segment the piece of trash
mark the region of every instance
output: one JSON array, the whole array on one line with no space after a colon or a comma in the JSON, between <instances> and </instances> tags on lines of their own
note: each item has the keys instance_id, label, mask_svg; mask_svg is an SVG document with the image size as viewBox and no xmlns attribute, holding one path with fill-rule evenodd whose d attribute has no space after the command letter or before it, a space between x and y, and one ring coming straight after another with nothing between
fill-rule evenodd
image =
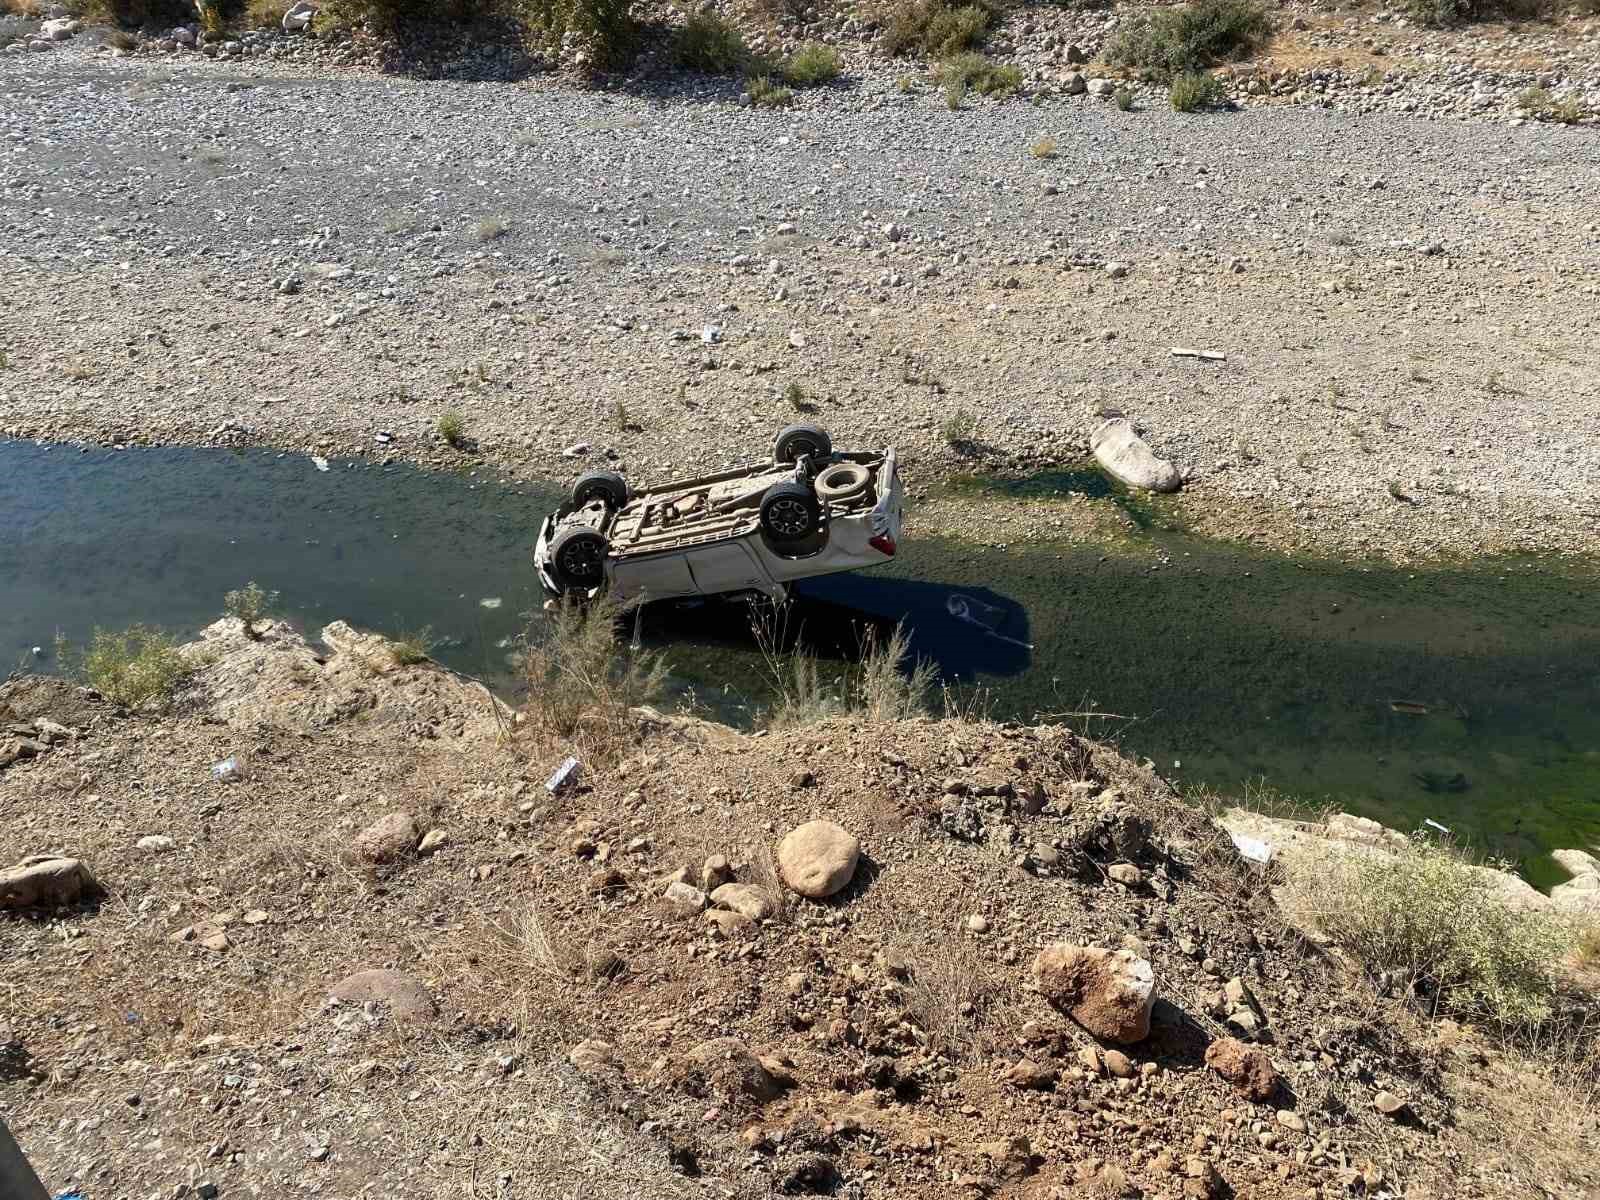
<instances>
[{"instance_id":1,"label":"piece of trash","mask_svg":"<svg viewBox=\"0 0 1600 1200\"><path fill-rule=\"evenodd\" d=\"M547 782L546 787L548 792L553 795L569 784L576 782L580 769L580 762L575 757L568 757L557 769Z\"/></svg>"},{"instance_id":2,"label":"piece of trash","mask_svg":"<svg viewBox=\"0 0 1600 1200\"><path fill-rule=\"evenodd\" d=\"M1031 650L1035 645L998 633L996 628L1005 618L1005 610L982 602L962 594L951 594L947 599L947 611L953 618L978 627L999 640Z\"/></svg>"},{"instance_id":3,"label":"piece of trash","mask_svg":"<svg viewBox=\"0 0 1600 1200\"><path fill-rule=\"evenodd\" d=\"M231 756L225 759L212 764L210 769L212 777L216 780L222 782L237 782L243 780L246 774L243 762L236 756Z\"/></svg>"},{"instance_id":4,"label":"piece of trash","mask_svg":"<svg viewBox=\"0 0 1600 1200\"><path fill-rule=\"evenodd\" d=\"M315 468L320 472L328 472L330 464L327 459L319 455L313 455L311 460Z\"/></svg>"},{"instance_id":5,"label":"piece of trash","mask_svg":"<svg viewBox=\"0 0 1600 1200\"><path fill-rule=\"evenodd\" d=\"M715 344L721 341L722 337L722 331L720 327L714 324L708 324L702 328L700 335L702 342L708 345Z\"/></svg>"},{"instance_id":6,"label":"piece of trash","mask_svg":"<svg viewBox=\"0 0 1600 1200\"><path fill-rule=\"evenodd\" d=\"M502 606L503 600L499 597L486 597L479 600L480 607L491 610L498 609Z\"/></svg>"},{"instance_id":7,"label":"piece of trash","mask_svg":"<svg viewBox=\"0 0 1600 1200\"><path fill-rule=\"evenodd\" d=\"M1412 715L1426 715L1429 711L1429 707L1421 702L1398 700L1393 700L1389 705L1393 712Z\"/></svg>"},{"instance_id":8,"label":"piece of trash","mask_svg":"<svg viewBox=\"0 0 1600 1200\"><path fill-rule=\"evenodd\" d=\"M588 443L578 443L568 447L562 451L563 457L570 458L575 458L588 453L591 447Z\"/></svg>"},{"instance_id":9,"label":"piece of trash","mask_svg":"<svg viewBox=\"0 0 1600 1200\"><path fill-rule=\"evenodd\" d=\"M1273 853L1272 847L1263 840L1234 832L1230 837L1242 857L1263 867L1270 863Z\"/></svg>"},{"instance_id":10,"label":"piece of trash","mask_svg":"<svg viewBox=\"0 0 1600 1200\"><path fill-rule=\"evenodd\" d=\"M375 440L380 444L389 445L393 440L393 435L386 431L380 431L375 434Z\"/></svg>"},{"instance_id":11,"label":"piece of trash","mask_svg":"<svg viewBox=\"0 0 1600 1200\"><path fill-rule=\"evenodd\" d=\"M788 342L791 348L798 350L806 348L806 340L804 334L797 329L789 330L788 337Z\"/></svg>"},{"instance_id":12,"label":"piece of trash","mask_svg":"<svg viewBox=\"0 0 1600 1200\"><path fill-rule=\"evenodd\" d=\"M31 653L34 658L43 658L45 655L44 647L36 645L31 648Z\"/></svg>"},{"instance_id":13,"label":"piece of trash","mask_svg":"<svg viewBox=\"0 0 1600 1200\"><path fill-rule=\"evenodd\" d=\"M1181 347L1173 347L1170 352L1172 356L1197 358L1208 361L1226 361L1226 354L1222 352L1213 350L1205 350Z\"/></svg>"},{"instance_id":14,"label":"piece of trash","mask_svg":"<svg viewBox=\"0 0 1600 1200\"><path fill-rule=\"evenodd\" d=\"M1423 824L1432 828L1448 836L1451 834L1451 830L1430 818L1425 818Z\"/></svg>"}]
</instances>

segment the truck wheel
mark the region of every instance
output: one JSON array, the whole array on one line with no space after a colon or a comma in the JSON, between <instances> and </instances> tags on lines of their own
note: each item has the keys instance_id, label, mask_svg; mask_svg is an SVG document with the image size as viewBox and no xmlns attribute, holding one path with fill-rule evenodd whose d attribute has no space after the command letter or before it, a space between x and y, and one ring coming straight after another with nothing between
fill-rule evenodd
<instances>
[{"instance_id":1,"label":"truck wheel","mask_svg":"<svg viewBox=\"0 0 1600 1200\"><path fill-rule=\"evenodd\" d=\"M780 432L774 444L773 460L780 465L793 463L802 458L825 459L832 454L831 439L827 433L816 426L801 424L787 427Z\"/></svg>"},{"instance_id":2,"label":"truck wheel","mask_svg":"<svg viewBox=\"0 0 1600 1200\"><path fill-rule=\"evenodd\" d=\"M626 504L629 494L627 484L620 474L610 471L592 471L581 475L573 485L571 494L574 505L581 508L596 499L601 500L608 509L615 510Z\"/></svg>"},{"instance_id":3,"label":"truck wheel","mask_svg":"<svg viewBox=\"0 0 1600 1200\"><path fill-rule=\"evenodd\" d=\"M870 473L866 467L858 463L842 462L826 467L815 479L815 489L819 499L825 502L839 502L853 498L865 490L870 480Z\"/></svg>"},{"instance_id":4,"label":"truck wheel","mask_svg":"<svg viewBox=\"0 0 1600 1200\"><path fill-rule=\"evenodd\" d=\"M819 501L810 487L795 481L784 481L772 485L763 496L760 508L760 521L762 529L774 543L789 544L801 541L817 532L821 525L822 511Z\"/></svg>"},{"instance_id":5,"label":"truck wheel","mask_svg":"<svg viewBox=\"0 0 1600 1200\"><path fill-rule=\"evenodd\" d=\"M600 586L605 580L604 565L609 549L608 539L595 530L585 527L574 527L563 531L552 541L549 551L553 574L564 591L588 590Z\"/></svg>"}]
</instances>

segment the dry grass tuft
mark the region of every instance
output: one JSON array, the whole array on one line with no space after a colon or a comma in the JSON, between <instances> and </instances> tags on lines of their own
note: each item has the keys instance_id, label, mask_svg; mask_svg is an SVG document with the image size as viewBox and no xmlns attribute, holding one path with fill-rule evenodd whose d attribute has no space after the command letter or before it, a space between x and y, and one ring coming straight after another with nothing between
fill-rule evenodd
<instances>
[{"instance_id":1,"label":"dry grass tuft","mask_svg":"<svg viewBox=\"0 0 1600 1200\"><path fill-rule=\"evenodd\" d=\"M622 756L637 740L639 722L630 710L658 699L665 686L667 666L662 654L630 648L617 637L620 611L615 602L603 598L584 606L565 602L554 609L542 636L531 635L524 657L524 672L530 695L523 711L527 728L539 739L562 745L588 762L612 762Z\"/></svg>"},{"instance_id":2,"label":"dry grass tuft","mask_svg":"<svg viewBox=\"0 0 1600 1200\"><path fill-rule=\"evenodd\" d=\"M1057 141L1055 137L1047 134L1036 139L1029 145L1029 154L1036 159L1047 160L1055 157L1057 152Z\"/></svg>"}]
</instances>

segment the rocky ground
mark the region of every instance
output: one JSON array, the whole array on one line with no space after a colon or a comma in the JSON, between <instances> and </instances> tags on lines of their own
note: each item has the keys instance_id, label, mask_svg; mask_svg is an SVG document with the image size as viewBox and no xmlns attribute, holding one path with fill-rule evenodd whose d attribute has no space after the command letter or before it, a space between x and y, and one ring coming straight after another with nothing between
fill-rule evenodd
<instances>
[{"instance_id":1,"label":"rocky ground","mask_svg":"<svg viewBox=\"0 0 1600 1200\"><path fill-rule=\"evenodd\" d=\"M1 144L0 249L11 269L0 381L0 430L14 437L274 445L456 465L471 457L436 436L439 416L459 409L478 460L520 477L559 477L607 460L644 479L754 455L791 419L819 420L843 442L900 442L921 491L964 470L1037 468L1077 460L1101 415L1123 410L1187 476L1180 515L1204 533L1342 553L1410 556L1520 549L1591 550L1599 533L1600 407L1592 353L1600 290L1595 264L1600 147L1587 127L1369 112L1385 89L1332 87L1333 107L1244 91L1243 110L1186 117L1146 90L1132 111L1042 85L1105 14L1034 10L1014 18L999 46L1037 67L1036 98L945 109L941 91L858 49L843 80L775 113L739 107L739 81L662 75L649 65L611 91L586 91L548 74L512 83L406 79L372 72L358 43L339 44L337 67L282 34L233 55L96 49L96 30L0 62L0 86L14 117ZM1483 63L1516 64L1497 97L1543 72L1554 88L1592 86L1594 21L1425 36L1375 12L1358 26L1311 11L1276 58L1373 43L1478 95ZM950 506L951 528L983 537L980 507ZM949 417L965 410L976 426L953 444ZM1400 89L1401 107L1433 111L1425 92ZM1173 348L1220 350L1225 362L1172 356Z\"/></svg>"},{"instance_id":2,"label":"rocky ground","mask_svg":"<svg viewBox=\"0 0 1600 1200\"><path fill-rule=\"evenodd\" d=\"M2 897L0 1111L53 1191L73 1187L90 1196L543 1196L1264 1197L1593 1195L1593 1111L1559 1079L1451 1023L1426 1024L1373 992L1283 922L1264 876L1156 777L1060 728L839 721L756 738L692 721L641 717L640 740L552 796L544 784L564 752L471 686L429 665L395 667L383 642L334 625L320 653L278 624L253 641L225 620L192 651L199 673L170 717L132 717L64 682L28 677L0 688L6 721L40 744L0 774L0 862L43 853L74 855L102 889L60 906ZM1068 945L1120 953L1113 975L1070 976Z\"/></svg>"}]
</instances>

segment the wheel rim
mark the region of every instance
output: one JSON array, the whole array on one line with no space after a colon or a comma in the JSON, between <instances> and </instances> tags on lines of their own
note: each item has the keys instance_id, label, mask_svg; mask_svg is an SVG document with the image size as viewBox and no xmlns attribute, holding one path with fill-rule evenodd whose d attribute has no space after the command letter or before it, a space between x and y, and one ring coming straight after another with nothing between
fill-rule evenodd
<instances>
[{"instance_id":1,"label":"wheel rim","mask_svg":"<svg viewBox=\"0 0 1600 1200\"><path fill-rule=\"evenodd\" d=\"M811 524L811 515L807 506L798 499L785 498L776 500L767 508L769 528L782 539L797 539L809 532Z\"/></svg>"},{"instance_id":2,"label":"wheel rim","mask_svg":"<svg viewBox=\"0 0 1600 1200\"><path fill-rule=\"evenodd\" d=\"M600 575L602 557L598 543L589 539L583 539L565 547L560 556L560 562L563 573L571 578L587 579Z\"/></svg>"}]
</instances>

